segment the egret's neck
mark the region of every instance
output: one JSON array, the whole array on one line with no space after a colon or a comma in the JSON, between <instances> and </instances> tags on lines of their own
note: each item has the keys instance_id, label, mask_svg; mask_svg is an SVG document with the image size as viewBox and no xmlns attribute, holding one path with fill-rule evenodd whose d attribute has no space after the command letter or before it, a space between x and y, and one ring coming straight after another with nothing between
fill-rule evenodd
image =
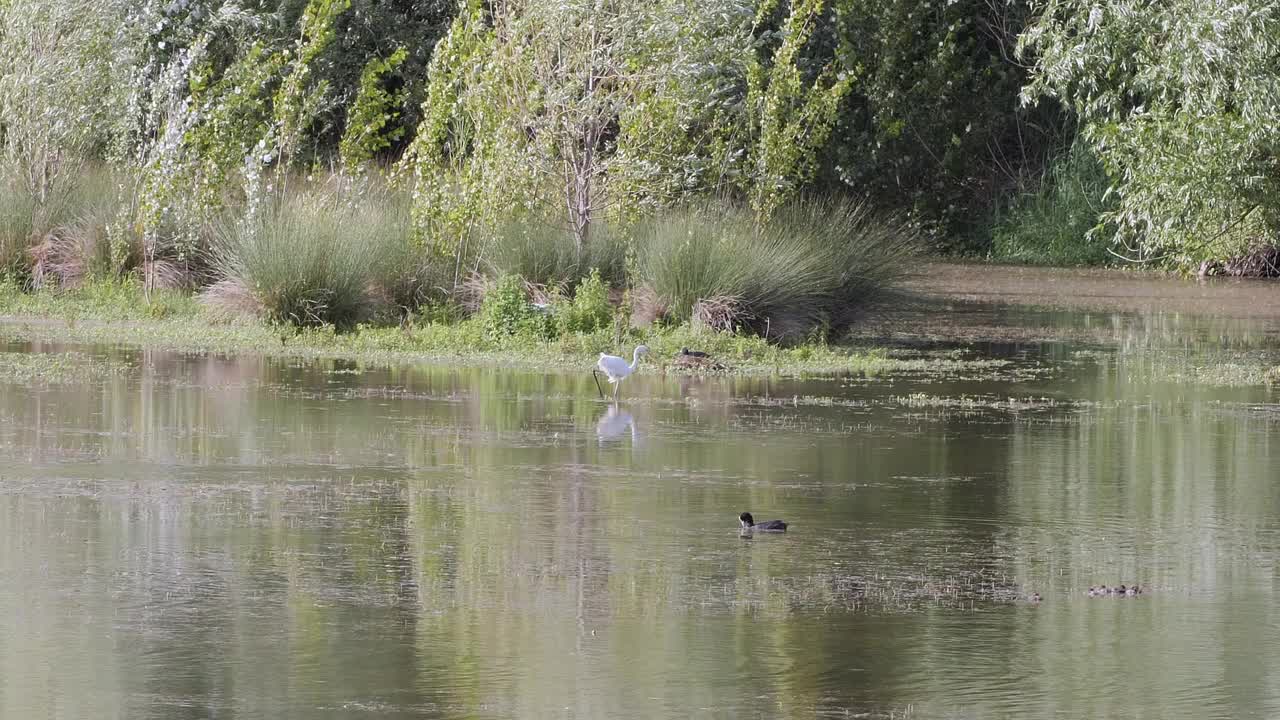
<instances>
[{"instance_id":1,"label":"egret's neck","mask_svg":"<svg viewBox=\"0 0 1280 720\"><path fill-rule=\"evenodd\" d=\"M640 355L638 346L633 353L633 360L629 367L631 372L634 372L638 366Z\"/></svg>"}]
</instances>

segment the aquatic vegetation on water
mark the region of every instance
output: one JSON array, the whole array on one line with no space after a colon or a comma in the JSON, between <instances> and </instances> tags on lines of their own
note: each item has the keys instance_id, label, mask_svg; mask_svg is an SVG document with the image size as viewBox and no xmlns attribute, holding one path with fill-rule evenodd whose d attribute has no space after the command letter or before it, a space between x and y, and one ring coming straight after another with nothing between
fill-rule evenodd
<instances>
[{"instance_id":1,"label":"aquatic vegetation on water","mask_svg":"<svg viewBox=\"0 0 1280 720\"><path fill-rule=\"evenodd\" d=\"M1132 381L1231 387L1274 385L1280 377L1280 368L1272 366L1276 352L1232 352L1216 350L1189 352L1182 350L1151 350L1120 353L1116 358L1117 370Z\"/></svg>"},{"instance_id":2,"label":"aquatic vegetation on water","mask_svg":"<svg viewBox=\"0 0 1280 720\"><path fill-rule=\"evenodd\" d=\"M127 374L131 369L129 365L107 359L94 357L78 352L56 352L42 353L20 352L0 352L0 382L25 385L39 385L81 383Z\"/></svg>"},{"instance_id":3,"label":"aquatic vegetation on water","mask_svg":"<svg viewBox=\"0 0 1280 720\"><path fill-rule=\"evenodd\" d=\"M133 371L118 380L44 389L38 408L23 391L0 394L0 494L3 558L39 599L30 646L56 668L77 662L152 669L155 649L244 658L245 671L270 676L281 663L261 650L326 626L322 651L339 661L378 662L369 672L391 678L425 647L465 647L444 665L474 668L474 674L441 676L476 696L503 695L492 679L517 663L546 673L532 678L558 700L605 658L619 658L609 687L669 686L672 671L737 680L743 663L783 667L789 684L812 666L822 681L812 699L787 700L786 715L842 716L800 708L863 707L853 700L895 683L926 699L984 691L1008 677L1007 658L1062 657L1064 675L1126 671L1133 650L1156 659L1168 639L1240 608L1266 618L1277 539L1271 509L1275 422L1269 390L1187 392L1178 386L1131 387L1113 381L1116 364L1094 367L1052 347L1045 354L971 372L955 384L921 372L874 381L858 376L809 382L755 378L638 378L646 387L611 417L585 373L529 373L445 367L393 367L357 360L203 356L142 350L102 351ZM90 633L162 634L161 642L130 656L111 644L82 654L83 623L66 625L64 600L103 608L86 615ZM785 535L741 539L733 516L748 507L795 522ZM1063 360L1068 376L1019 388L991 384L991 374ZM1089 600L1083 590L1099 581L1150 584L1153 599ZM753 676L723 691L748 717L760 704ZM343 342L317 330L288 336L283 344ZM216 632L228 617L243 618L255 634ZM1041 707L1011 707L981 716L1042 716ZM1145 629L1185 611L1191 622L1157 633ZM960 363L975 353L947 351L923 357ZM1109 657L1117 632L1137 626L1136 635ZM352 699L345 689L314 703L338 707ZM1195 665L1223 662L1213 645ZM862 669L868 656L883 664L873 678ZM1232 662L1251 662L1257 649L1245 648ZM674 717L701 700L680 698ZM547 656L577 664L547 669ZM936 667L966 668L945 679Z\"/></svg>"},{"instance_id":4,"label":"aquatic vegetation on water","mask_svg":"<svg viewBox=\"0 0 1280 720\"><path fill-rule=\"evenodd\" d=\"M1008 397L1003 399L964 395L956 397L935 396L922 393L914 393L907 396L896 396L891 399L901 406L916 408L939 408L973 410L986 409L1019 412L1056 408L1065 403L1053 398L1043 397L1032 397L1022 398ZM1072 406L1080 403L1072 401Z\"/></svg>"}]
</instances>

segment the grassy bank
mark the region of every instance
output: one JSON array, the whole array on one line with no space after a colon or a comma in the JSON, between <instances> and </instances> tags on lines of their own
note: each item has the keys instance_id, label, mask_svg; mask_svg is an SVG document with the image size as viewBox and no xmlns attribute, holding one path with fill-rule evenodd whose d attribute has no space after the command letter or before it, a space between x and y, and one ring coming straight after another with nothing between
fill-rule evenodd
<instances>
[{"instance_id":1,"label":"grassy bank","mask_svg":"<svg viewBox=\"0 0 1280 720\"><path fill-rule=\"evenodd\" d=\"M637 330L613 319L590 331L548 331L548 321L533 313L525 330L493 333L493 319L483 312L464 320L410 322L397 326L360 325L344 333L329 327L297 328L250 319L223 322L193 296L175 291L155 291L148 305L137 282L90 283L66 292L27 292L0 282L0 341L46 341L55 343L124 345L188 352L311 358L347 358L372 366L425 363L562 372L588 372L600 351L629 356L634 345L645 343L653 351L642 363L640 373L801 376L900 374L1016 382L1038 377L1046 369L953 349L959 346L988 342L1053 344L1076 348L1068 365L1081 361L1114 367L1133 380L1221 387L1280 385L1280 367L1273 343L1249 327L1273 315L1242 314L1241 298L1225 296L1203 316L1189 310L1169 318L1111 297L1105 309L1092 304L1038 309L1034 300L995 323L987 312L940 314L939 291L949 307L964 296L985 303L946 272L985 285L996 282L995 294L1023 282L1026 271L1005 270L980 282L965 271L973 265L930 269L932 300L923 291L919 301L861 322L852 344L830 344L812 340L783 348L756 336L657 324ZM1141 293L1163 292L1160 305L1181 308L1177 283L1153 278L1129 281ZM0 369L0 375L35 378L69 372L55 361ZM1227 333L1239 338L1230 350L1187 347L1183 338ZM676 356L685 347L709 353L714 360L704 364L687 364ZM1098 310L1123 313L1123 320L1100 326L1088 320ZM1088 283L1072 288L1078 302L1098 303ZM1063 323L1060 310L1075 311L1075 321ZM1224 290L1243 294L1251 288L1231 285Z\"/></svg>"},{"instance_id":2,"label":"grassy bank","mask_svg":"<svg viewBox=\"0 0 1280 720\"><path fill-rule=\"evenodd\" d=\"M765 218L738 199L720 198L663 207L612 224L601 219L579 233L541 211L511 208L504 217L458 229L416 220L412 193L377 174L318 173L281 179L280 186L259 196L148 211L138 178L112 177L110 182L76 182L38 203L15 170L0 168L0 189L8 200L0 209L0 279L26 292L53 291L100 299L113 286L140 280L148 292L148 313L165 314L176 300L151 298L152 291L180 290L196 297L211 317L230 322L250 320L302 328L402 325L425 317L454 319L481 314L491 335L531 331L546 318L529 316L530 306L554 321L541 328L545 336L593 332L624 311L632 327L697 325L787 344L840 337L862 310L886 296L901 277L918 242L908 225L849 200L798 199ZM494 301L488 296L497 289L508 294Z\"/></svg>"},{"instance_id":3,"label":"grassy bank","mask_svg":"<svg viewBox=\"0 0 1280 720\"><path fill-rule=\"evenodd\" d=\"M636 344L648 344L652 354L642 362L646 372L797 375L877 372L911 368L920 361L894 358L879 350L812 342L782 348L756 336L656 325L638 330L616 324L586 332L568 332L551 337L539 332L493 333L483 314L455 322L406 323L398 326L359 325L347 332L336 332L332 326L296 327L249 319L222 321L194 297L175 291L154 291L148 305L138 282L88 284L65 292L25 292L12 284L0 284L0 338L93 344L116 343L192 352L237 353L309 357L349 357L376 364L427 362L536 369L591 368L599 352L629 355ZM675 358L686 347L709 353L715 362L701 365L684 364Z\"/></svg>"},{"instance_id":4,"label":"grassy bank","mask_svg":"<svg viewBox=\"0 0 1280 720\"><path fill-rule=\"evenodd\" d=\"M1107 234L1095 232L1101 214L1113 204L1106 199L1107 177L1100 163L1084 144L1078 142L1053 160L1039 178L1034 178L1002 208L994 216L991 231L990 259L1002 263L1067 267L1086 266L1107 266L1116 259L1107 251L1112 239Z\"/></svg>"}]
</instances>

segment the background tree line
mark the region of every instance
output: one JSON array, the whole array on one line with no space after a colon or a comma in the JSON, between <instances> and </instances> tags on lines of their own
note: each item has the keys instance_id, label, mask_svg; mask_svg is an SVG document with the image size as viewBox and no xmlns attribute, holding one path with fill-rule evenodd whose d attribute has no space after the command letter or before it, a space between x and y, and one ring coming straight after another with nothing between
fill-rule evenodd
<instances>
[{"instance_id":1,"label":"background tree line","mask_svg":"<svg viewBox=\"0 0 1280 720\"><path fill-rule=\"evenodd\" d=\"M91 194L115 196L94 251L120 268L136 264L148 276L218 250L208 237L230 212L244 228L318 175L404 193L417 244L454 263L454 286L488 243L519 225L551 224L568 235L582 277L597 241L663 211L713 199L748 211L758 228L802 198L852 198L938 251L1040 262L1086 263L1140 261L1187 269L1275 244L1280 104L1280 37L1275 0L1168 0L653 0L433 0L65 0L0 0L0 121L6 189L3 263L55 268L67 248L38 248L50 231L92 212ZM91 168L109 170L94 192Z\"/></svg>"}]
</instances>

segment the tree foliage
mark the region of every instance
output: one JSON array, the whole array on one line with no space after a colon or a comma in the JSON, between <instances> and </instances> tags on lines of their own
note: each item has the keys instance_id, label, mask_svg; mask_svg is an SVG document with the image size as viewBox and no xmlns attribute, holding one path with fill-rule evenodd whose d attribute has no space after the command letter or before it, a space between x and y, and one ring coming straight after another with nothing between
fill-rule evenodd
<instances>
[{"instance_id":1,"label":"tree foliage","mask_svg":"<svg viewBox=\"0 0 1280 720\"><path fill-rule=\"evenodd\" d=\"M834 11L826 29L825 52L834 55L854 83L842 105L818 183L820 187L869 195L882 207L902 211L939 247L960 250L980 249L990 214L1012 193L1038 178L1053 152L1070 145L1069 122L1052 102L1036 108L1019 108L1019 95L1027 70L1012 58L1018 34L1031 17L1027 0L833 0Z\"/></svg>"},{"instance_id":2,"label":"tree foliage","mask_svg":"<svg viewBox=\"0 0 1280 720\"><path fill-rule=\"evenodd\" d=\"M674 204L694 193L721 190L748 197L762 220L800 189L813 168L848 82L830 66L811 78L797 64L822 14L822 0L802 0L782 7L783 22L771 32L766 23L778 2L758 8L733 0L695 5L685 0L665 0L652 4L605 0L514 0L485 9L477 4L459 16L433 58L423 121L402 168L412 176L424 230L441 252L461 256L461 243L479 229L483 235L514 214L558 219L583 255L594 225L605 218L624 223L636 207Z\"/></svg>"},{"instance_id":3,"label":"tree foliage","mask_svg":"<svg viewBox=\"0 0 1280 720\"><path fill-rule=\"evenodd\" d=\"M1280 193L1280 7L1272 0L1168 0L1156 3L1140 0L1046 0L1038 21L1021 37L1020 50L1036 59L1035 72L1025 94L1027 101L1046 96L1059 99L1080 117L1084 135L1106 166L1116 206L1102 217L1116 231L1122 254L1140 260L1160 259L1183 265L1237 251L1262 232L1273 237L1280 217Z\"/></svg>"},{"instance_id":4,"label":"tree foliage","mask_svg":"<svg viewBox=\"0 0 1280 720\"><path fill-rule=\"evenodd\" d=\"M408 56L407 50L401 46L387 58L375 58L369 61L361 75L359 90L349 112L345 130L339 146L339 155L344 166L352 170L372 160L406 135L406 128L397 122L401 116L406 94L403 89L390 89L386 87L387 78L403 65Z\"/></svg>"},{"instance_id":5,"label":"tree foliage","mask_svg":"<svg viewBox=\"0 0 1280 720\"><path fill-rule=\"evenodd\" d=\"M817 152L824 147L837 117L841 102L852 86L854 77L829 64L821 68L813 79L806 78L800 66L800 58L823 16L824 0L794 0L778 34L780 39L769 63L760 62L753 57L747 68L747 113L752 137L749 144L749 160L752 172L748 189L752 205L760 222L767 222L775 210L785 203L813 173ZM780 0L767 0L758 8L756 26L761 28Z\"/></svg>"},{"instance_id":6,"label":"tree foliage","mask_svg":"<svg viewBox=\"0 0 1280 720\"><path fill-rule=\"evenodd\" d=\"M42 0L10 0L0 4L0 135L3 139L4 161L21 174L25 192L32 196L38 208L56 200L57 185L73 174L78 164L104 140L104 132L110 116L112 85L111 44L127 10L120 0L71 0L53 3Z\"/></svg>"},{"instance_id":7,"label":"tree foliage","mask_svg":"<svg viewBox=\"0 0 1280 720\"><path fill-rule=\"evenodd\" d=\"M574 267L585 270L594 240L656 212L712 195L751 209L759 225L804 196L852 195L904 216L943 248L985 252L995 219L1024 255L1039 253L1034 228L1071 223L1049 243L1067 253L1081 227L1095 227L1089 249L1116 237L1121 256L1187 264L1274 236L1279 223L1280 31L1275 0L841 0L187 0L0 0L0 135L5 177L47 215L84 158L105 161L120 171L122 212L109 235L141 243L148 257L187 258L203 246L212 219L231 209L251 221L259 206L300 177L339 166L347 176L376 161L395 165L395 177L413 189L416 231L437 254L452 258L457 279L514 224L553 227L571 241ZM1085 167L1065 160L1069 151L1099 159L1108 188L1105 200L1079 193L1054 178Z\"/></svg>"},{"instance_id":8,"label":"tree foliage","mask_svg":"<svg viewBox=\"0 0 1280 720\"><path fill-rule=\"evenodd\" d=\"M633 47L646 68L646 82L636 84L632 103L623 109L618 121L617 160L610 179L621 215L631 220L695 194L735 194L749 183L750 171L743 145L746 125L747 70L753 62L755 3L750 0L660 0L637 7L646 13Z\"/></svg>"}]
</instances>

